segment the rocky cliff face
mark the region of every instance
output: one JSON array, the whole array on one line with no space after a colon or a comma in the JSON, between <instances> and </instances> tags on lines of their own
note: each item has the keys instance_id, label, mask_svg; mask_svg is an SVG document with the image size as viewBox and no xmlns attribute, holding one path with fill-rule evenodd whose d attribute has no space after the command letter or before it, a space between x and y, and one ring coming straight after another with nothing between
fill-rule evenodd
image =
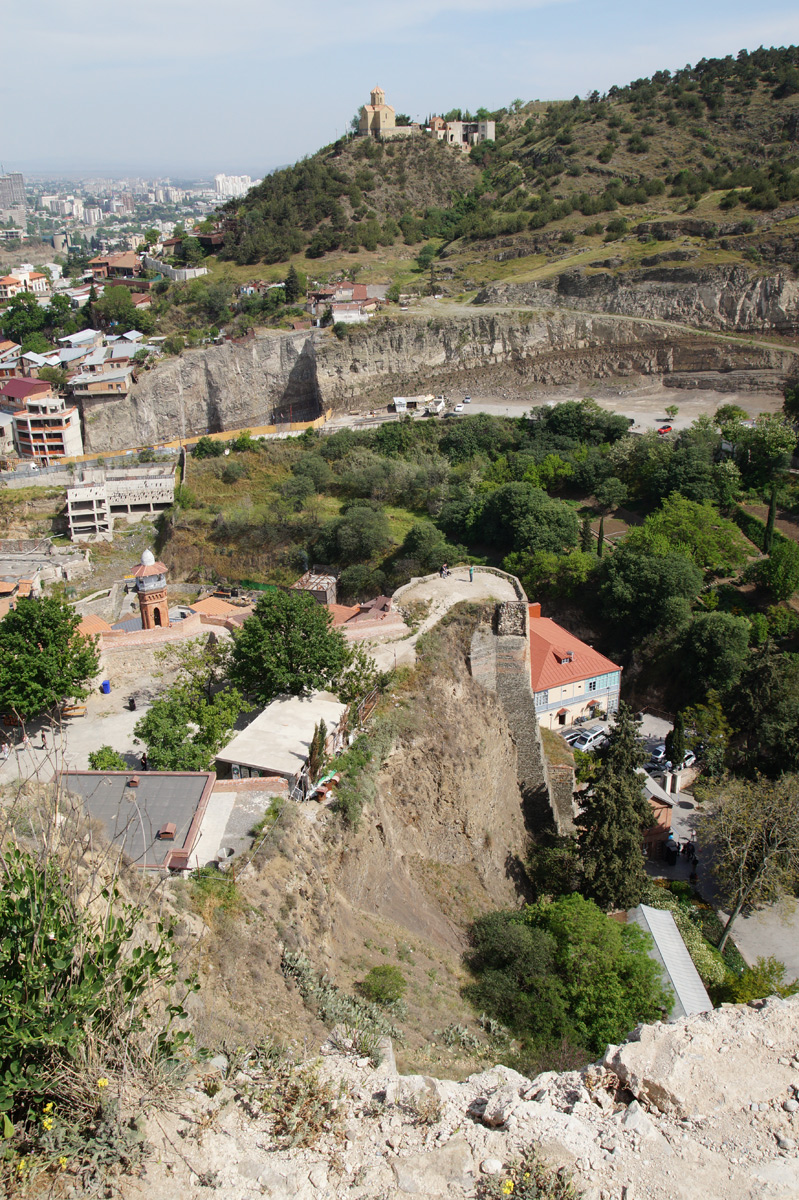
<instances>
[{"instance_id":1,"label":"rocky cliff face","mask_svg":"<svg viewBox=\"0 0 799 1200\"><path fill-rule=\"evenodd\" d=\"M96 451L144 445L216 431L315 418L327 406L339 411L386 403L395 394L506 384L568 384L633 375L654 375L675 386L778 392L796 367L796 355L789 350L694 336L659 323L665 319L720 330L791 332L799 328L799 284L782 276L752 280L739 268L708 273L689 269L657 268L620 279L607 273L591 276L570 272L549 284L503 285L484 291L478 299L497 305L531 306L529 310L472 312L423 318L384 319L351 329L341 342L328 331L282 334L262 332L244 342L190 351L143 374L128 396L83 404L85 448Z\"/></svg>"},{"instance_id":2,"label":"rocky cliff face","mask_svg":"<svg viewBox=\"0 0 799 1200\"><path fill-rule=\"evenodd\" d=\"M695 268L670 265L616 274L605 272L589 275L583 270L571 270L539 283L491 285L478 295L477 303L502 304L549 304L648 319L668 320L707 329L741 332L795 334L799 328L799 282L781 273L766 277L753 276L742 267ZM652 258L676 258L679 252Z\"/></svg>"},{"instance_id":3,"label":"rocky cliff face","mask_svg":"<svg viewBox=\"0 0 799 1200\"><path fill-rule=\"evenodd\" d=\"M230 343L187 352L178 358L164 360L156 369L143 373L127 397L82 403L85 449L102 450L144 445L226 429L265 425L277 420L305 420L315 418L320 412L313 343L306 334L262 334L238 344Z\"/></svg>"}]
</instances>

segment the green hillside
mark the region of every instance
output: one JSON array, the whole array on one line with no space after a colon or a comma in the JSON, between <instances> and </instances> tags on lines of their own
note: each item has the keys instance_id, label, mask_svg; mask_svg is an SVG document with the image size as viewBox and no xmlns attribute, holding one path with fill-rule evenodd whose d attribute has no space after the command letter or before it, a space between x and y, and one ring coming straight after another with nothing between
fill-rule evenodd
<instances>
[{"instance_id":1,"label":"green hillside","mask_svg":"<svg viewBox=\"0 0 799 1200\"><path fill-rule=\"evenodd\" d=\"M586 246L622 240L637 224L688 213L705 218L704 236L748 237L790 217L790 205L799 199L799 47L788 47L702 61L673 74L668 71L583 99L545 104L537 102L496 111L497 139L474 148L468 155L424 135L409 141L383 144L364 138L338 142L296 165L270 175L243 200L231 202L221 211L227 225L223 257L241 264L282 262L297 254L314 260L336 253L367 254L395 244L413 246L433 238L455 251L471 247L471 260L495 255L496 240L534 234L540 245ZM776 249L771 237L766 257L799 266L799 240L791 224ZM734 257L758 255L757 239L721 249Z\"/></svg>"}]
</instances>

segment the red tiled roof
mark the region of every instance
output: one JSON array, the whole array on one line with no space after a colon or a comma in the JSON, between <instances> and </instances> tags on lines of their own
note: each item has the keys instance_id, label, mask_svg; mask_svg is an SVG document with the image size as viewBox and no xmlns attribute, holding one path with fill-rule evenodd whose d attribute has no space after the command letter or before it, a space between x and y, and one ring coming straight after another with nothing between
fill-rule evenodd
<instances>
[{"instance_id":1,"label":"red tiled roof","mask_svg":"<svg viewBox=\"0 0 799 1200\"><path fill-rule=\"evenodd\" d=\"M331 604L326 606L328 612L332 615L334 627L342 625L361 612L359 605L347 606L336 604Z\"/></svg>"},{"instance_id":2,"label":"red tiled roof","mask_svg":"<svg viewBox=\"0 0 799 1200\"><path fill-rule=\"evenodd\" d=\"M12 594L17 588L19 584L15 581L12 582L0 580L0 595Z\"/></svg>"},{"instance_id":3,"label":"red tiled roof","mask_svg":"<svg viewBox=\"0 0 799 1200\"><path fill-rule=\"evenodd\" d=\"M213 596L208 596L195 602L190 605L192 611L209 616L226 616L242 612L242 606L236 606L221 598Z\"/></svg>"},{"instance_id":4,"label":"red tiled roof","mask_svg":"<svg viewBox=\"0 0 799 1200\"><path fill-rule=\"evenodd\" d=\"M85 636L93 636L111 632L111 626L103 619L97 615L93 614L88 614L83 617L78 627L79 632Z\"/></svg>"},{"instance_id":5,"label":"red tiled roof","mask_svg":"<svg viewBox=\"0 0 799 1200\"><path fill-rule=\"evenodd\" d=\"M619 672L622 668L551 620L534 614L541 609L536 605L529 605L531 677L532 690L536 692L612 672ZM572 656L570 662L567 656L570 651Z\"/></svg>"},{"instance_id":6,"label":"red tiled roof","mask_svg":"<svg viewBox=\"0 0 799 1200\"><path fill-rule=\"evenodd\" d=\"M10 380L0 388L0 395L9 399L22 400L34 395L43 395L51 391L51 385L45 381L18 378Z\"/></svg>"}]
</instances>

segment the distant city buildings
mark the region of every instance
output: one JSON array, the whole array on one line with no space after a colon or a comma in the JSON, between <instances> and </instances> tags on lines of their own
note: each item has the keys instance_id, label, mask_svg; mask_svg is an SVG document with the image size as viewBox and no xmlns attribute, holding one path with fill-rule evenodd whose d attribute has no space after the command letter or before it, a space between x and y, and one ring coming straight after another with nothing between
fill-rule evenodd
<instances>
[{"instance_id":1,"label":"distant city buildings","mask_svg":"<svg viewBox=\"0 0 799 1200\"><path fill-rule=\"evenodd\" d=\"M249 175L230 176L223 174L218 174L214 176L215 192L219 198L236 198L244 196L253 185Z\"/></svg>"}]
</instances>

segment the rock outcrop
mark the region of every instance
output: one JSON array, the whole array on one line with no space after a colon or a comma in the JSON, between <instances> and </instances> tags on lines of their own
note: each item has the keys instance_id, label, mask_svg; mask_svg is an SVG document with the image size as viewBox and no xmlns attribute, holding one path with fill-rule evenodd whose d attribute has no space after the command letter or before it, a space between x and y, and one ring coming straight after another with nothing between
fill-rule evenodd
<instances>
[{"instance_id":1,"label":"rock outcrop","mask_svg":"<svg viewBox=\"0 0 799 1200\"><path fill-rule=\"evenodd\" d=\"M796 356L791 350L700 336L644 316L711 324L707 313L718 312L717 328L747 327L750 311L769 311L777 328L779 312L788 314L798 285L790 281L732 281L722 294L708 285L672 286L665 282L619 291L609 275L565 279L561 291L537 285L517 285L482 293L494 303L536 305L524 311L484 311L429 318L386 318L352 329L341 342L328 331L279 334L263 331L242 343L192 350L143 374L127 397L85 402L82 411L85 446L89 451L134 447L221 430L259 426L281 421L313 419L329 407L338 412L386 403L395 394L480 385L560 385L635 375L656 376L675 386L778 392L796 367ZM607 315L573 310L607 307Z\"/></svg>"},{"instance_id":2,"label":"rock outcrop","mask_svg":"<svg viewBox=\"0 0 799 1200\"><path fill-rule=\"evenodd\" d=\"M594 312L603 312L651 320L666 320L705 329L734 332L794 334L799 330L799 281L781 273L765 277L755 275L740 266L706 268L658 265L653 260L676 259L680 251L651 257L649 269L612 274L606 271L589 274L583 269L572 269L540 282L490 285L477 295L476 304L550 304Z\"/></svg>"},{"instance_id":3,"label":"rock outcrop","mask_svg":"<svg viewBox=\"0 0 799 1200\"><path fill-rule=\"evenodd\" d=\"M337 1127L320 1130L311 1149L280 1149L269 1107L270 1080L256 1067L229 1071L223 1058L210 1097L190 1080L182 1105L150 1122L149 1134L157 1149L141 1179L126 1179L121 1192L127 1200L161 1200L207 1194L209 1186L236 1200L259 1196L338 1200L400 1200L404 1197L474 1197L480 1177L497 1176L531 1144L556 1167L569 1167L586 1200L793 1200L799 1193L799 1057L799 997L724 1008L667 1025L643 1026L622 1047L610 1047L603 1062L579 1072L547 1073L531 1080L501 1065L456 1082L423 1076L398 1076L390 1054L377 1070L355 1053L341 1053L342 1037L323 1045L320 1075L341 1088Z\"/></svg>"}]
</instances>

